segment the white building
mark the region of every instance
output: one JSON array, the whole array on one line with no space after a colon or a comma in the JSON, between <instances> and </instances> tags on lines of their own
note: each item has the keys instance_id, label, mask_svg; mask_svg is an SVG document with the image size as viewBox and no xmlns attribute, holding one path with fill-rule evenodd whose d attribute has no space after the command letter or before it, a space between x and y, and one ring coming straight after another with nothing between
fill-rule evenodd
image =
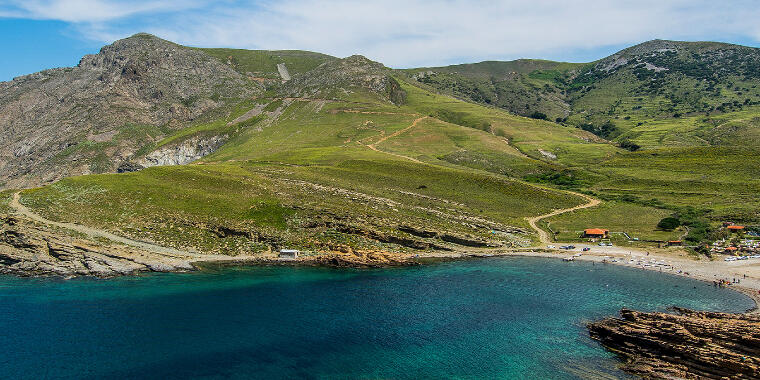
<instances>
[{"instance_id":1,"label":"white building","mask_svg":"<svg viewBox=\"0 0 760 380\"><path fill-rule=\"evenodd\" d=\"M300 252L298 250L292 249L280 249L278 257L280 258L291 259L297 259Z\"/></svg>"}]
</instances>

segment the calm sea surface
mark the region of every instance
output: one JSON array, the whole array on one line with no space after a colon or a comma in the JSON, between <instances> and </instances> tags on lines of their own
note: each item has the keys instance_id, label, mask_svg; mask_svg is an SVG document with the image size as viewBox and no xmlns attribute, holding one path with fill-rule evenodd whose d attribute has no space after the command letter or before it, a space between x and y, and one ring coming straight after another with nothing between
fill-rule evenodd
<instances>
[{"instance_id":1,"label":"calm sea surface","mask_svg":"<svg viewBox=\"0 0 760 380\"><path fill-rule=\"evenodd\" d=\"M740 312L753 306L745 295L684 278L616 266L535 258L495 258L443 263L411 268L364 270L268 267L228 268L199 273L146 275L113 279L27 279L0 276L0 378L261 378L268 379L301 378L421 379L428 378L553 378L626 377L616 369L617 359L589 338L583 323L616 314L621 307L660 311L671 305L703 309Z\"/></svg>"}]
</instances>

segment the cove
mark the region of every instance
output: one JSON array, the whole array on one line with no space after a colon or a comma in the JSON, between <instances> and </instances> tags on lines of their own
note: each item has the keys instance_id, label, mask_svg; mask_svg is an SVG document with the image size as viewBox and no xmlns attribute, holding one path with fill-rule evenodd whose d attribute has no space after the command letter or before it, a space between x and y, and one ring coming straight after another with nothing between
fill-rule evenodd
<instances>
[{"instance_id":1,"label":"cove","mask_svg":"<svg viewBox=\"0 0 760 380\"><path fill-rule=\"evenodd\" d=\"M707 310L742 312L754 306L751 300L743 294L690 279L624 267L540 258L511 257L456 261L404 268L355 270L302 267L232 267L193 273L156 274L108 279L72 279L0 277L0 378L267 378L385 378L408 379L431 378L536 378L563 379L598 377L628 377L616 368L618 359L588 337L584 323L616 314L621 307L660 312L672 305Z\"/></svg>"}]
</instances>

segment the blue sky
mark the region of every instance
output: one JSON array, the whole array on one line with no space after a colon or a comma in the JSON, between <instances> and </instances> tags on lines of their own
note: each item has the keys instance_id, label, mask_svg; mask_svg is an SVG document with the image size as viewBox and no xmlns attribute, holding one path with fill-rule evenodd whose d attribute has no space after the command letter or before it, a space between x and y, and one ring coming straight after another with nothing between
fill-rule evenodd
<instances>
[{"instance_id":1,"label":"blue sky","mask_svg":"<svg viewBox=\"0 0 760 380\"><path fill-rule=\"evenodd\" d=\"M760 7L755 0L710 1L700 0L489 0L394 0L372 1L328 0L176 0L171 2L147 0L0 0L0 47L4 53L0 66L0 81L47 68L75 65L82 55L97 52L102 45L144 31L185 45L269 49L299 49L317 51L339 56L361 54L392 67L430 66L479 61L536 58L580 62L598 59L630 45L655 38L683 40L712 40L760 47Z\"/></svg>"}]
</instances>

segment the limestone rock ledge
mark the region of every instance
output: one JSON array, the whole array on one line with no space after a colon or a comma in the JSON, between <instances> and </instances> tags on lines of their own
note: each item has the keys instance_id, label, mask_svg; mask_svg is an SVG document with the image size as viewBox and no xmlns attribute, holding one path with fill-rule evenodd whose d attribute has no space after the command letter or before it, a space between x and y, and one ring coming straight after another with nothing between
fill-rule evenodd
<instances>
[{"instance_id":1,"label":"limestone rock ledge","mask_svg":"<svg viewBox=\"0 0 760 380\"><path fill-rule=\"evenodd\" d=\"M608 349L618 354L624 359L623 370L645 378L662 379L682 378L687 379L760 379L760 315L736 314L696 311L673 307L675 314L639 312L627 309L620 310L621 318L608 318L601 321L588 324L591 337L599 341Z\"/></svg>"},{"instance_id":2,"label":"limestone rock ledge","mask_svg":"<svg viewBox=\"0 0 760 380\"><path fill-rule=\"evenodd\" d=\"M23 276L42 276L51 275L67 277L80 276L88 276L107 277L153 271L163 272L193 270L192 257L172 257L125 246L116 245L64 233L48 226L33 222L23 217L0 214L0 273L13 274Z\"/></svg>"}]
</instances>

